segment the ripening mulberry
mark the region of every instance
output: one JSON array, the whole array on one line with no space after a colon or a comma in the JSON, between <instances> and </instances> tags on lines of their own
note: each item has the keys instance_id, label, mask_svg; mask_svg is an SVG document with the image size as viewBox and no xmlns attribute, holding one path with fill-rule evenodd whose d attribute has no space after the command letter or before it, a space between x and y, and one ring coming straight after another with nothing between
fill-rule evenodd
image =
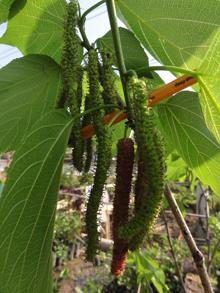
<instances>
[{"instance_id":1,"label":"ripening mulberry","mask_svg":"<svg viewBox=\"0 0 220 293\"><path fill-rule=\"evenodd\" d=\"M113 207L113 238L114 242L113 251L113 255L111 267L112 275L119 276L123 272L127 255L128 247L128 240L125 238L120 238L118 234L118 228L123 224L127 223L129 214L129 202L131 187L133 166L134 160L134 144L132 139L120 139L117 145L117 155L116 178L115 193Z\"/></svg>"},{"instance_id":2,"label":"ripening mulberry","mask_svg":"<svg viewBox=\"0 0 220 293\"><path fill-rule=\"evenodd\" d=\"M138 233L143 232L145 226L145 233L143 233L140 242L143 238L143 235L149 231L153 224L159 212L164 188L165 165L163 144L160 136L154 124L153 118L154 119L152 110L147 106L146 101L147 92L145 83L143 81L132 78L132 86L133 90L132 101L133 114L135 127L135 136L138 148L139 172L141 167L141 172L138 176L136 186L136 192L138 191L136 199L136 207L134 217L125 225L120 228L120 236L123 237L127 236L131 239L135 237ZM133 244L131 240L130 247L136 247L138 246Z\"/></svg>"}]
</instances>

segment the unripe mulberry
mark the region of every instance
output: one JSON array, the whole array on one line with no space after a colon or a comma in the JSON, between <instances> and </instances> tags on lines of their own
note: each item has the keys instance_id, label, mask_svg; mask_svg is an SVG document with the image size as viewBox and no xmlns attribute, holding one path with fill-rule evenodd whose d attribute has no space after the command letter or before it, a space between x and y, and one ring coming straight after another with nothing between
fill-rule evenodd
<instances>
[{"instance_id":1,"label":"unripe mulberry","mask_svg":"<svg viewBox=\"0 0 220 293\"><path fill-rule=\"evenodd\" d=\"M63 77L63 85L64 85L62 98L65 102L65 106L70 110L71 114L74 118L73 129L71 135L71 140L73 143L73 163L76 168L80 171L82 170L82 161L83 147L80 130L81 128L81 123L79 115L80 113L79 96L81 85L81 81L78 76L81 74L80 59L80 48L79 39L76 32L78 7L77 2L72 0L67 5L67 14L64 26L64 48L63 46L61 65Z\"/></svg>"},{"instance_id":2,"label":"unripe mulberry","mask_svg":"<svg viewBox=\"0 0 220 293\"><path fill-rule=\"evenodd\" d=\"M84 144L85 158L84 167L84 171L85 173L89 172L92 160L93 152L93 140L94 139L90 138L86 140L85 139ZM88 93L85 98L85 108L84 110L86 111L92 108L93 107L92 102L92 98ZM93 119L92 118L92 114L88 114L83 117L82 127L86 126L92 123Z\"/></svg>"},{"instance_id":3,"label":"unripe mulberry","mask_svg":"<svg viewBox=\"0 0 220 293\"><path fill-rule=\"evenodd\" d=\"M116 178L115 193L113 207L113 238L114 242L113 251L113 255L111 267L112 275L119 276L123 272L128 250L128 240L125 238L120 238L118 234L118 228L123 224L127 223L129 214L129 202L131 187L133 166L134 160L134 144L132 139L120 139L117 145L117 155Z\"/></svg>"},{"instance_id":4,"label":"unripe mulberry","mask_svg":"<svg viewBox=\"0 0 220 293\"><path fill-rule=\"evenodd\" d=\"M104 114L103 108L95 112L92 116L96 129L97 143L98 141L97 150L97 156L96 171L95 175L94 182L90 195L87 206L86 217L87 241L87 250L86 252L88 260L93 262L98 249L99 237L97 229L97 215L99 208L103 191L104 185L107 177L107 173L110 165L111 157L111 149L112 135L111 130L109 127L102 124L102 118ZM89 77L89 94L93 102L93 107L98 107L104 105L100 91L99 77L98 66L98 58L97 53L94 49L90 49L89 52L88 75Z\"/></svg>"},{"instance_id":5,"label":"unripe mulberry","mask_svg":"<svg viewBox=\"0 0 220 293\"><path fill-rule=\"evenodd\" d=\"M113 63L112 54L112 53L107 51L106 49L102 49L101 54L102 59L101 76L101 83L103 87L103 93L102 91L103 99L105 104L114 104L116 103L118 94L115 85L115 74L112 68ZM109 113L113 110L109 109L106 109L106 113Z\"/></svg>"}]
</instances>

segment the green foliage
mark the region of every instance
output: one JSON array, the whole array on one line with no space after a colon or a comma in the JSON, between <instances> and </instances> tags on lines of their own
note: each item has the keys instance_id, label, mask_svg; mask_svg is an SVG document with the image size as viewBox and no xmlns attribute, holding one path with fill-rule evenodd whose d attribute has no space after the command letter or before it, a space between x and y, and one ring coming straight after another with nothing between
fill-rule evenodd
<instances>
[{"instance_id":1,"label":"green foliage","mask_svg":"<svg viewBox=\"0 0 220 293\"><path fill-rule=\"evenodd\" d=\"M124 57L126 69L129 70L131 69L137 71L141 76L144 75L150 76L148 71L147 69L149 65L148 62L148 58L140 43L132 32L124 28L119 28L120 35ZM97 42L97 46L100 48L104 48L113 54L114 58L114 63L117 67L117 61L115 55L114 48L111 31L107 32L103 37L98 39Z\"/></svg>"},{"instance_id":2,"label":"green foliage","mask_svg":"<svg viewBox=\"0 0 220 293\"><path fill-rule=\"evenodd\" d=\"M9 169L8 176L0 201L0 241L1 245L0 256L0 260L2 267L0 274L0 291L4 292L29 293L31 292L48 293L52 292L49 287L51 278L51 249L53 230L53 226L56 208L57 196L65 149L72 124L70 117L63 111L54 111L38 122L27 137L25 141L16 153L12 164Z\"/></svg>"},{"instance_id":3,"label":"green foliage","mask_svg":"<svg viewBox=\"0 0 220 293\"><path fill-rule=\"evenodd\" d=\"M11 6L15 0L0 0L0 24L5 21L6 21L8 16L9 12Z\"/></svg>"},{"instance_id":4,"label":"green foliage","mask_svg":"<svg viewBox=\"0 0 220 293\"><path fill-rule=\"evenodd\" d=\"M81 222L79 213L75 212L62 211L58 211L56 216L54 228L53 250L53 251L55 255L59 260L60 265L61 264L68 259L68 254L69 246L77 243L81 228Z\"/></svg>"},{"instance_id":5,"label":"green foliage","mask_svg":"<svg viewBox=\"0 0 220 293\"><path fill-rule=\"evenodd\" d=\"M186 177L186 173L187 169L188 169L186 164L181 157L177 154L173 152L174 153L169 154L166 160L167 164L167 171L166 176L169 181L184 181Z\"/></svg>"},{"instance_id":6,"label":"green foliage","mask_svg":"<svg viewBox=\"0 0 220 293\"><path fill-rule=\"evenodd\" d=\"M211 41L216 39L217 34L220 29L219 22L219 16L215 12L220 10L220 4L214 0L208 2L205 0L186 0L180 3L174 0L165 1L161 0L156 0L153 4L144 0L137 1L129 0L116 0L116 2L121 18L135 34L139 39L145 48L159 61L163 64L170 65L181 66L193 69L198 68L202 62L206 62L204 58L208 49L213 45ZM197 13L202 10L205 13ZM215 56L216 60L219 57Z\"/></svg>"},{"instance_id":7,"label":"green foliage","mask_svg":"<svg viewBox=\"0 0 220 293\"><path fill-rule=\"evenodd\" d=\"M201 88L200 98L202 107L203 109L204 115L207 125L210 130L214 135L218 142L220 143L220 130L219 126L220 120L220 95L219 91L220 77L220 70L218 65L220 59L219 55L220 47L220 33L219 28L217 32L213 38L211 44L209 48L203 61L198 70L202 72L202 76L199 76L199 81Z\"/></svg>"},{"instance_id":8,"label":"green foliage","mask_svg":"<svg viewBox=\"0 0 220 293\"><path fill-rule=\"evenodd\" d=\"M61 54L63 34L63 24L64 20L66 3L65 0L56 0L52 2L49 0L26 0L26 4L24 6L24 0L16 1L10 12L11 17L8 23L8 29L2 38L0 38L0 43L8 44L17 47L24 55L31 54L44 54L51 57L56 61L59 62L61 58Z\"/></svg>"},{"instance_id":9,"label":"green foliage","mask_svg":"<svg viewBox=\"0 0 220 293\"><path fill-rule=\"evenodd\" d=\"M77 239L77 237L75 236L79 235L81 227L80 222L80 217L79 213L75 212L69 214L68 212L58 212L56 216L56 219L54 229L54 238L57 239L66 240L72 243L75 243Z\"/></svg>"},{"instance_id":10,"label":"green foliage","mask_svg":"<svg viewBox=\"0 0 220 293\"><path fill-rule=\"evenodd\" d=\"M140 252L141 251L137 251L135 252L129 253L127 264L130 266L134 267L136 272L137 278L137 284L141 284L145 289L147 293L151 282L153 285L158 293L169 292L166 284L166 280L164 272L160 267L160 266L154 259L149 256L149 254Z\"/></svg>"},{"instance_id":11,"label":"green foliage","mask_svg":"<svg viewBox=\"0 0 220 293\"><path fill-rule=\"evenodd\" d=\"M168 144L172 144L190 168L191 168L204 184L209 184L217 194L220 194L219 182L220 170L220 146L213 135L206 126L197 94L192 92L182 92L173 97L165 104L161 104L158 108L159 119L164 130L165 137Z\"/></svg>"},{"instance_id":12,"label":"green foliage","mask_svg":"<svg viewBox=\"0 0 220 293\"><path fill-rule=\"evenodd\" d=\"M24 139L36 121L40 119L44 115L53 110L61 92L61 79L60 70L56 63L51 58L44 56L30 55L19 59L14 60L0 71L0 83L1 87L0 98L0 106L1 110L0 117L0 152L3 152L16 149Z\"/></svg>"},{"instance_id":13,"label":"green foliage","mask_svg":"<svg viewBox=\"0 0 220 293\"><path fill-rule=\"evenodd\" d=\"M208 2L205 0L186 0L180 3L172 0L164 2L163 0L156 0L152 6L150 2L143 0L136 2L130 0L118 0L116 1L121 18L128 27L131 28L142 44L161 64L177 66L193 70L197 70L200 75L198 79L201 89L200 98L205 118L208 128L212 131L219 143L220 139L219 126L220 108L219 104L220 100L219 92L220 70L218 65L220 61L219 53L220 43L220 25L219 18L215 11L220 10L220 3L213 0ZM206 13L198 13L198 10L204 12Z\"/></svg>"}]
</instances>

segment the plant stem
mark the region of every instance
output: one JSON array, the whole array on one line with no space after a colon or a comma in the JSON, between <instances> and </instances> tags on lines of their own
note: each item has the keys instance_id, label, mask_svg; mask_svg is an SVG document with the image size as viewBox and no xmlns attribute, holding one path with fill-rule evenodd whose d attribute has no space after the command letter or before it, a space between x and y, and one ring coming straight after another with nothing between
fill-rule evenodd
<instances>
[{"instance_id":1,"label":"plant stem","mask_svg":"<svg viewBox=\"0 0 220 293\"><path fill-rule=\"evenodd\" d=\"M105 0L101 0L103 1L100 1L94 5L92 6L83 13L79 20L79 23L83 25L85 24L86 19L87 15L100 6L105 3Z\"/></svg>"},{"instance_id":2,"label":"plant stem","mask_svg":"<svg viewBox=\"0 0 220 293\"><path fill-rule=\"evenodd\" d=\"M194 71L186 69L180 67L170 66L152 66L147 69L150 71L168 71L180 73L186 74L190 76L194 76L195 77L199 75L199 72Z\"/></svg>"},{"instance_id":3,"label":"plant stem","mask_svg":"<svg viewBox=\"0 0 220 293\"><path fill-rule=\"evenodd\" d=\"M126 83L126 76L125 78L126 72L126 67L124 61L123 51L122 49L120 35L117 22L116 10L114 0L106 0L106 2L108 13L111 29L113 40L115 51L116 56L119 70L120 76L122 83L124 94L125 99L128 113L130 113L130 108L131 110L128 94Z\"/></svg>"},{"instance_id":4,"label":"plant stem","mask_svg":"<svg viewBox=\"0 0 220 293\"><path fill-rule=\"evenodd\" d=\"M198 248L186 223L181 212L171 191L167 184L166 185L164 194L169 204L175 218L179 226L181 231L190 251L195 263L205 293L214 293L210 281L205 264L204 260L204 256Z\"/></svg>"},{"instance_id":5,"label":"plant stem","mask_svg":"<svg viewBox=\"0 0 220 293\"><path fill-rule=\"evenodd\" d=\"M78 27L83 41L82 44L83 48L84 46L88 51L92 48L91 47L90 43L85 32L85 28L83 23L80 23L80 20L78 23Z\"/></svg>"},{"instance_id":6,"label":"plant stem","mask_svg":"<svg viewBox=\"0 0 220 293\"><path fill-rule=\"evenodd\" d=\"M162 216L164 220L166 230L167 234L167 237L170 248L171 254L173 258L175 264L178 277L180 283L182 287L182 291L185 293L186 293L186 291L184 283L181 272L179 266L176 256L173 246L172 241L170 234L168 225L167 220L163 209L162 211Z\"/></svg>"}]
</instances>

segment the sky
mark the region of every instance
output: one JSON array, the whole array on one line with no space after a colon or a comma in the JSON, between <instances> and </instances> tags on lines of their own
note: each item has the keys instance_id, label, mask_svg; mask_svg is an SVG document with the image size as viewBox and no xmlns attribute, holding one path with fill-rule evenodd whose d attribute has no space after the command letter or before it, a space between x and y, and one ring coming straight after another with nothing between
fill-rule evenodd
<instances>
[{"instance_id":1,"label":"sky","mask_svg":"<svg viewBox=\"0 0 220 293\"><path fill-rule=\"evenodd\" d=\"M102 5L88 15L86 23L86 31L88 38L90 42L94 42L98 38L104 35L110 28L106 7L105 5ZM17 48L10 46L0 44L0 68L6 65L14 59L22 56L21 52ZM82 13L97 2L100 0L93 1L95 0L79 0L80 5ZM173 75L167 72L162 72L158 72L165 82L168 82L174 79ZM149 55L149 61L151 66L159 65L160 64ZM5 23L0 26L0 36L2 36L6 30L7 26ZM123 24L119 21L119 25L123 27Z\"/></svg>"}]
</instances>

